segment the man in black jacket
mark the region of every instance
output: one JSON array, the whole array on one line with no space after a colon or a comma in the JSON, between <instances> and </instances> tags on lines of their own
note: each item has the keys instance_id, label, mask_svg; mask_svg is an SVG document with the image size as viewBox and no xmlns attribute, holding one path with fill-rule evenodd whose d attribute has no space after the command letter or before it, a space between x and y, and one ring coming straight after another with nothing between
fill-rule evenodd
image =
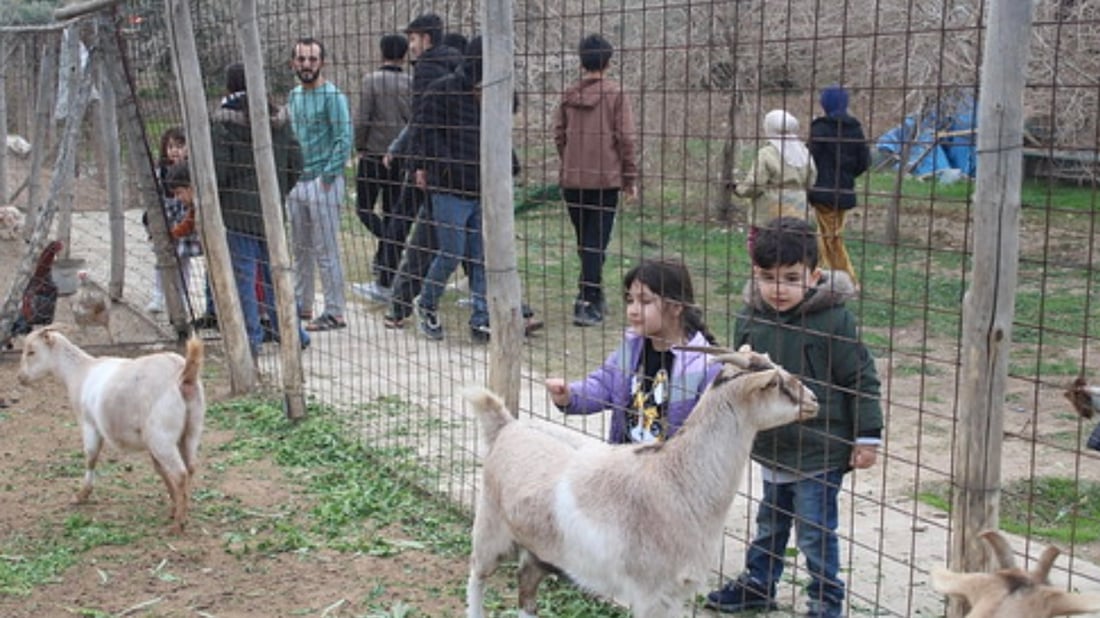
<instances>
[{"instance_id":1,"label":"man in black jacket","mask_svg":"<svg viewBox=\"0 0 1100 618\"><path fill-rule=\"evenodd\" d=\"M830 269L847 272L858 290L858 281L844 244L842 235L846 212L856 207L855 179L869 168L870 154L860 122L848 113L848 93L840 86L830 86L821 93L820 102L826 115L814 119L811 125L809 149L817 169L816 185L808 192L808 200L815 210L818 229L818 243L823 264Z\"/></svg>"},{"instance_id":2,"label":"man in black jacket","mask_svg":"<svg viewBox=\"0 0 1100 618\"><path fill-rule=\"evenodd\" d=\"M417 186L428 191L438 248L429 267L416 307L419 329L431 339L442 339L443 331L438 315L438 302L448 279L463 258L469 261L469 276L473 307L469 324L474 341L485 342L489 337L489 320L486 296L481 227L480 180L480 137L481 119L480 84L482 75L481 38L476 37L469 42L463 67L459 70L433 81L415 105L409 131L410 157L414 162Z\"/></svg>"},{"instance_id":3,"label":"man in black jacket","mask_svg":"<svg viewBox=\"0 0 1100 618\"><path fill-rule=\"evenodd\" d=\"M430 200L423 190L414 186L417 175L423 176L424 170L416 167L418 163L406 160L414 146L410 141L410 133L414 126L411 121L390 147L383 161L387 166L404 163L408 174L400 199L399 214L390 220L397 229L390 231L390 237L407 239L391 288L391 307L385 318L385 326L392 328L402 328L412 312L412 301L418 294L437 249ZM451 73L462 64L462 57L458 51L440 43L443 35L443 20L437 15L430 13L416 17L405 30L409 43L409 55L414 63L412 105L415 110L433 82Z\"/></svg>"}]
</instances>

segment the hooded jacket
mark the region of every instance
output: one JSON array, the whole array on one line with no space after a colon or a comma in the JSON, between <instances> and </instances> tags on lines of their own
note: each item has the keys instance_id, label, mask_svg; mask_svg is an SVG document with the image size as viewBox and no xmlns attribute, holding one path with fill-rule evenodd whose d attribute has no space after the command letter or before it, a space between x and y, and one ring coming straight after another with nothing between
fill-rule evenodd
<instances>
[{"instance_id":1,"label":"hooded jacket","mask_svg":"<svg viewBox=\"0 0 1100 618\"><path fill-rule=\"evenodd\" d=\"M817 117L811 124L809 149L817 167L817 180L807 196L812 204L846 210L856 207L855 179L869 168L870 153L862 127L859 121L846 113Z\"/></svg>"},{"instance_id":2,"label":"hooded jacket","mask_svg":"<svg viewBox=\"0 0 1100 618\"><path fill-rule=\"evenodd\" d=\"M745 178L736 185L733 193L752 200L750 220L754 226L778 214L781 205L784 216L804 216L808 215L807 190L814 185L817 171L812 158L803 167L797 167L784 161L778 148L769 141L759 149L757 156Z\"/></svg>"},{"instance_id":3,"label":"hooded jacket","mask_svg":"<svg viewBox=\"0 0 1100 618\"><path fill-rule=\"evenodd\" d=\"M630 104L619 84L612 80L601 78L587 78L581 80L568 89L555 113L554 125L555 141L560 160L559 181L561 187L575 189L600 189L619 188L625 190L636 185L638 173L636 161L635 125Z\"/></svg>"},{"instance_id":4,"label":"hooded jacket","mask_svg":"<svg viewBox=\"0 0 1100 618\"><path fill-rule=\"evenodd\" d=\"M777 312L763 301L753 281L746 285L744 293L745 306L736 317L733 349L748 343L756 352L768 353L772 360L800 378L817 396L820 407L815 418L761 432L756 437L752 452L753 459L765 466L787 472L819 473L828 470L848 470L852 446L857 438L880 438L883 422L880 400L880 384L873 357L857 337L856 319L843 303L855 295L855 287L849 276L842 271L825 271L817 285L808 291L802 303L784 313Z\"/></svg>"},{"instance_id":5,"label":"hooded jacket","mask_svg":"<svg viewBox=\"0 0 1100 618\"><path fill-rule=\"evenodd\" d=\"M241 99L230 97L211 116L211 133L219 200L225 225L228 231L261 237L265 236L263 217L248 110L241 103ZM292 129L286 108L280 108L271 118L271 131L279 194L284 198L297 181L303 167L302 154Z\"/></svg>"},{"instance_id":6,"label":"hooded jacket","mask_svg":"<svg viewBox=\"0 0 1100 618\"><path fill-rule=\"evenodd\" d=\"M475 92L474 83L464 70L458 70L434 81L416 102L407 134L408 154L414 168L426 170L429 191L455 194L474 199L480 194L480 139L481 105Z\"/></svg>"},{"instance_id":7,"label":"hooded jacket","mask_svg":"<svg viewBox=\"0 0 1100 618\"><path fill-rule=\"evenodd\" d=\"M571 402L561 410L567 414L591 414L611 409L611 420L608 442L618 444L630 442L626 416L631 403L631 379L638 367L644 347L644 337L628 332L619 348L608 357L603 364L584 379L570 384ZM668 437L672 437L685 422L706 389L721 370L721 364L709 362L709 357L703 353L672 348L674 359L669 378L669 402L667 410ZM703 333L696 333L686 345L693 346L709 346Z\"/></svg>"}]
</instances>

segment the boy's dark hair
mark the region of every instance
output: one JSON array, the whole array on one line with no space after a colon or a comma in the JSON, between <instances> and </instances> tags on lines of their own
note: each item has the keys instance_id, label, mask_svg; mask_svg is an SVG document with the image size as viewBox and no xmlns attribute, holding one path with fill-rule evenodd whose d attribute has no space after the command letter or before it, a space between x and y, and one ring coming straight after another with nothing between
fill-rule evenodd
<instances>
[{"instance_id":1,"label":"boy's dark hair","mask_svg":"<svg viewBox=\"0 0 1100 618\"><path fill-rule=\"evenodd\" d=\"M240 63L232 63L226 67L225 71L226 81L226 91L229 93L234 93L246 91L247 87L244 64Z\"/></svg>"},{"instance_id":2,"label":"boy's dark hair","mask_svg":"<svg viewBox=\"0 0 1100 618\"><path fill-rule=\"evenodd\" d=\"M163 132L161 136L160 143L159 162L161 166L168 166L168 147L170 143L174 142L183 144L187 144L186 135L181 127L170 127Z\"/></svg>"},{"instance_id":3,"label":"boy's dark hair","mask_svg":"<svg viewBox=\"0 0 1100 618\"><path fill-rule=\"evenodd\" d=\"M306 36L298 39L292 49L292 59L297 53L297 49L300 45L304 46L317 45L319 52L319 57L321 61L325 61L325 48L322 42L311 36Z\"/></svg>"},{"instance_id":4,"label":"boy's dark hair","mask_svg":"<svg viewBox=\"0 0 1100 618\"><path fill-rule=\"evenodd\" d=\"M609 64L613 54L613 48L610 42L602 36L598 34L589 34L581 40L579 47L579 54L582 67L586 70L593 72L606 70Z\"/></svg>"},{"instance_id":5,"label":"boy's dark hair","mask_svg":"<svg viewBox=\"0 0 1100 618\"><path fill-rule=\"evenodd\" d=\"M390 34L382 37L380 41L380 49L383 59L389 61L396 61L404 58L408 49L408 41L405 36L398 34Z\"/></svg>"},{"instance_id":6,"label":"boy's dark hair","mask_svg":"<svg viewBox=\"0 0 1100 618\"><path fill-rule=\"evenodd\" d=\"M426 13L414 18L405 29L405 34L414 33L422 33L427 35L432 42L432 45L440 44L444 26L442 18L433 13Z\"/></svg>"},{"instance_id":7,"label":"boy's dark hair","mask_svg":"<svg viewBox=\"0 0 1100 618\"><path fill-rule=\"evenodd\" d=\"M462 34L458 32L448 32L443 35L441 42L444 45L453 48L461 54L465 53L468 43L468 39Z\"/></svg>"},{"instance_id":8,"label":"boy's dark hair","mask_svg":"<svg viewBox=\"0 0 1100 618\"><path fill-rule=\"evenodd\" d=\"M168 166L164 181L165 188L171 194L177 189L191 186L191 180L188 162L182 162Z\"/></svg>"},{"instance_id":9,"label":"boy's dark hair","mask_svg":"<svg viewBox=\"0 0 1100 618\"><path fill-rule=\"evenodd\" d=\"M761 226L756 235L751 257L754 266L765 268L802 264L811 270L817 268L819 261L819 251L815 232L805 220L793 217L778 217Z\"/></svg>"},{"instance_id":10,"label":"boy's dark hair","mask_svg":"<svg viewBox=\"0 0 1100 618\"><path fill-rule=\"evenodd\" d=\"M694 300L694 292L690 274L685 264L678 260L665 259L663 260L644 260L626 273L623 279L624 291L628 291L635 281L642 283L655 294L666 300L679 303L684 307L681 316L686 335L691 338L696 333L702 333L710 344L717 344L716 338L708 331L701 310Z\"/></svg>"}]
</instances>

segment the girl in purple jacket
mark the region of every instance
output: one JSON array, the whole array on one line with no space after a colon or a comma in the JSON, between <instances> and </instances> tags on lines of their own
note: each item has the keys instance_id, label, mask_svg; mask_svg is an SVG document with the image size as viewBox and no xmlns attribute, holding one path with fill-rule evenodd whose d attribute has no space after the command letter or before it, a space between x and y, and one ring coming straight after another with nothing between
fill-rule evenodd
<instances>
[{"instance_id":1,"label":"girl in purple jacket","mask_svg":"<svg viewBox=\"0 0 1100 618\"><path fill-rule=\"evenodd\" d=\"M705 325L700 308L694 304L693 286L687 268L679 261L643 261L624 276L626 316L629 327L620 346L584 380L568 383L563 378L549 378L545 383L552 400L565 414L591 414L610 409L612 413L608 441L612 443L654 443L670 438L681 427L705 390L720 370L720 365L711 362L706 354L680 350L675 347L684 345L697 346L713 345L717 342Z\"/></svg>"}]
</instances>

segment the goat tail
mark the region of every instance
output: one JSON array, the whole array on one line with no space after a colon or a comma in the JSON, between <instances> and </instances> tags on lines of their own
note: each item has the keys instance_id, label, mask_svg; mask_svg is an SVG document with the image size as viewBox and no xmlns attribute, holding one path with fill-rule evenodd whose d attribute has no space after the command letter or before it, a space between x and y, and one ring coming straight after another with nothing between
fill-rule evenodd
<instances>
[{"instance_id":1,"label":"goat tail","mask_svg":"<svg viewBox=\"0 0 1100 618\"><path fill-rule=\"evenodd\" d=\"M200 373L202 366L204 354L204 345L201 339L192 335L187 341L186 348L185 363L180 375L180 391L186 401L192 399L198 390L200 383Z\"/></svg>"},{"instance_id":2,"label":"goat tail","mask_svg":"<svg viewBox=\"0 0 1100 618\"><path fill-rule=\"evenodd\" d=\"M464 390L463 395L476 411L483 439L487 445L492 445L503 427L514 420L511 413L506 407L502 399L487 388L481 387L472 387Z\"/></svg>"}]
</instances>

